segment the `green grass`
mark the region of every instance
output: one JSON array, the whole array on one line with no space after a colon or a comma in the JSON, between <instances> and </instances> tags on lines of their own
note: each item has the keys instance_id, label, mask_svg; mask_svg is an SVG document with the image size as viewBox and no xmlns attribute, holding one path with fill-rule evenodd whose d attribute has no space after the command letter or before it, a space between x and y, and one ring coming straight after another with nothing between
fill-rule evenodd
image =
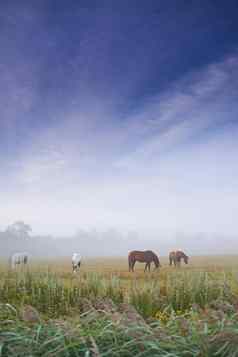
<instances>
[{"instance_id":1,"label":"green grass","mask_svg":"<svg viewBox=\"0 0 238 357\"><path fill-rule=\"evenodd\" d=\"M205 315L192 310L187 314L178 316L171 314L166 323L161 325L160 321L145 324L145 327L130 325L125 329L112 322L108 316L102 314L101 318L94 317L88 318L87 314L79 315L74 319L67 321L45 321L40 324L30 325L20 320L14 310L8 308L8 320L4 311L5 320L1 320L0 339L0 348L1 356L108 356L201 356L238 356L238 326L237 315L233 312L220 318L217 310L208 310ZM2 305L1 310L7 309Z\"/></svg>"},{"instance_id":2,"label":"green grass","mask_svg":"<svg viewBox=\"0 0 238 357\"><path fill-rule=\"evenodd\" d=\"M102 265L97 274L88 268L75 275L63 268L59 270L39 265L32 268L28 271L10 272L5 267L1 267L0 286L0 356L197 356L238 356L238 268L220 265L216 267L188 267L180 269L164 268L159 273L144 274L141 270L134 274L129 274L125 271L116 269L112 271L107 267L104 272ZM27 305L33 306L40 313L40 320L33 323L22 317L22 308Z\"/></svg>"}]
</instances>

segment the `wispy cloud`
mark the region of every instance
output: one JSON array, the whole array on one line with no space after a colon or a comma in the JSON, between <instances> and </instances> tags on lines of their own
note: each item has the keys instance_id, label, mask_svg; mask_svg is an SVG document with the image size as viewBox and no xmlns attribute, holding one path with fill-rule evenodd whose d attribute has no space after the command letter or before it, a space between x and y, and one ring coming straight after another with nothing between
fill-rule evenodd
<instances>
[{"instance_id":1,"label":"wispy cloud","mask_svg":"<svg viewBox=\"0 0 238 357\"><path fill-rule=\"evenodd\" d=\"M238 93L238 55L232 55L221 62L210 65L201 71L192 73L174 84L167 92L153 98L152 103L145 105L141 112L129 121L129 135L138 135L138 141L133 150L116 162L116 165L127 167L136 166L143 162L155 156L158 161L162 153L173 149L179 145L184 144L193 137L196 140L205 130L216 129L221 125L234 121L238 113L238 109L236 105L236 100Z\"/></svg>"}]
</instances>

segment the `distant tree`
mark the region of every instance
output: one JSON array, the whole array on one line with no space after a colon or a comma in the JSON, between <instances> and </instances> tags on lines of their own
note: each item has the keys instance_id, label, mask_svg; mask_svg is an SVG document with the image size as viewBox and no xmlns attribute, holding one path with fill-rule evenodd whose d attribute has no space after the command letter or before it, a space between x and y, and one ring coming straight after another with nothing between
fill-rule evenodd
<instances>
[{"instance_id":1,"label":"distant tree","mask_svg":"<svg viewBox=\"0 0 238 357\"><path fill-rule=\"evenodd\" d=\"M21 239L24 239L29 238L30 234L30 233L32 230L31 226L27 224L22 221L16 221L16 222L12 224L7 227L6 232L12 234L12 235Z\"/></svg>"}]
</instances>

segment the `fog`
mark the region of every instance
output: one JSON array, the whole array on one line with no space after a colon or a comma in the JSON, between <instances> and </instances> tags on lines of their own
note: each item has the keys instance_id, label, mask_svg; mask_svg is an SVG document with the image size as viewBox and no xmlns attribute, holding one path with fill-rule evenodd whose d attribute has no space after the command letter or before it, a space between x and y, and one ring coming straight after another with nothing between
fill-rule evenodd
<instances>
[{"instance_id":1,"label":"fog","mask_svg":"<svg viewBox=\"0 0 238 357\"><path fill-rule=\"evenodd\" d=\"M161 233L159 234L149 231L145 234L141 233L139 234L135 231L120 231L112 228L107 230L101 231L95 229L87 230L78 230L75 234L62 237L45 235L39 235L29 232L18 230L16 231L10 228L17 225L30 226L21 221L16 222L0 232L0 258L8 258L17 251L27 251L31 260L36 258L55 259L61 257L70 259L74 252L80 252L84 259L91 257L127 257L129 251L135 249L142 250L147 249L151 249L161 256L168 256L169 251L174 248L183 249L190 255L214 255L235 254L234 248L237 244L237 237L233 235L211 234L207 234L203 232L199 232L196 234L185 234L179 231L175 234ZM224 243L222 245L218 244L220 242Z\"/></svg>"}]
</instances>

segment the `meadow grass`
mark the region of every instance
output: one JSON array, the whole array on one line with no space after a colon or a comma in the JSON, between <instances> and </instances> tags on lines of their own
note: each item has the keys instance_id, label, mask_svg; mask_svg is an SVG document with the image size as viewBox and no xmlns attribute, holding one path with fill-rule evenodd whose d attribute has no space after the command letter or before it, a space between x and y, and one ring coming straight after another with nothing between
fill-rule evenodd
<instances>
[{"instance_id":1,"label":"meadow grass","mask_svg":"<svg viewBox=\"0 0 238 357\"><path fill-rule=\"evenodd\" d=\"M79 274L72 274L70 260L38 261L31 264L27 269L15 272L9 271L4 262L0 267L0 356L22 356L26 355L39 356L164 356L212 356L215 352L217 356L238 355L238 320L237 316L238 296L238 266L236 257L196 257L190 265L177 269L168 266L166 259L162 259L162 270L149 273L143 273L143 265L137 265L135 274L129 273L126 259L91 259L84 263ZM33 306L40 314L41 320L31 325L21 317L21 309L28 305ZM135 309L135 313L122 310L128 305ZM126 315L126 324L122 325L119 321L124 321ZM143 320L141 326L139 318Z\"/></svg>"}]
</instances>

